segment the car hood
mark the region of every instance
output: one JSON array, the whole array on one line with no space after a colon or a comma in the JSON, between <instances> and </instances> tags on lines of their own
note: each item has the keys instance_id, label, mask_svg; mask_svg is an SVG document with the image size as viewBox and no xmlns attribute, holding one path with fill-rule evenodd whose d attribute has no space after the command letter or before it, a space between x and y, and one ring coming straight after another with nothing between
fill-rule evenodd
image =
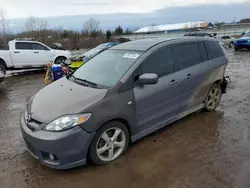
<instances>
[{"instance_id":1,"label":"car hood","mask_svg":"<svg viewBox=\"0 0 250 188\"><path fill-rule=\"evenodd\" d=\"M250 40L250 37L243 37L239 39L238 38L238 42L240 40Z\"/></svg>"},{"instance_id":2,"label":"car hood","mask_svg":"<svg viewBox=\"0 0 250 188\"><path fill-rule=\"evenodd\" d=\"M107 93L108 89L97 89L83 86L70 81L66 78L63 78L47 86L38 92L31 100L28 106L28 112L32 118L36 120L44 123L48 123L57 118L63 115L74 114L80 113L80 112L94 104L103 99Z\"/></svg>"}]
</instances>

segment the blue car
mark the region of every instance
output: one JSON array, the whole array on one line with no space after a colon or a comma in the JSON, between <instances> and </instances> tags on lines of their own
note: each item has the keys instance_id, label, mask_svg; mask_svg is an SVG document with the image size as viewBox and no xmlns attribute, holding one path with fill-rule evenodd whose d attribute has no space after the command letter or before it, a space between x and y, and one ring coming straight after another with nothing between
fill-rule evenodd
<instances>
[{"instance_id":1,"label":"blue car","mask_svg":"<svg viewBox=\"0 0 250 188\"><path fill-rule=\"evenodd\" d=\"M250 49L250 31L247 32L240 38L234 41L234 47L235 51L239 51L237 50L245 48L247 49Z\"/></svg>"}]
</instances>

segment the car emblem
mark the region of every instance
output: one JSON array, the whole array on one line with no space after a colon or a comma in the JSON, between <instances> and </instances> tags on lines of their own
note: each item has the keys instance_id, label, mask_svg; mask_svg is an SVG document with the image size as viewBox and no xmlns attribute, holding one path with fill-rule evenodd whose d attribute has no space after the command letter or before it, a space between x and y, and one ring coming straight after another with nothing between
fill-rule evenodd
<instances>
[{"instance_id":1,"label":"car emblem","mask_svg":"<svg viewBox=\"0 0 250 188\"><path fill-rule=\"evenodd\" d=\"M32 121L31 120L31 116L32 115L28 114L26 120L28 122Z\"/></svg>"}]
</instances>

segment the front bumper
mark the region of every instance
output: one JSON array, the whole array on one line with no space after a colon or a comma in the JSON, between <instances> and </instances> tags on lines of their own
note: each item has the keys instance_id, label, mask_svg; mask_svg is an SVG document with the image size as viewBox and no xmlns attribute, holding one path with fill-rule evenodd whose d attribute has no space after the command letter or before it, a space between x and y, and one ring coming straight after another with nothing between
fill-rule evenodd
<instances>
[{"instance_id":1,"label":"front bumper","mask_svg":"<svg viewBox=\"0 0 250 188\"><path fill-rule=\"evenodd\" d=\"M24 111L22 111L20 117L20 123L22 134L27 146L29 153L43 164L49 167L57 169L67 169L72 168L86 164L86 159L89 146L95 133L88 133L78 126L72 129L66 131L60 132L51 132L39 130L32 130L26 126L24 118ZM53 154L55 157L54 161L49 158L49 154Z\"/></svg>"},{"instance_id":2,"label":"front bumper","mask_svg":"<svg viewBox=\"0 0 250 188\"><path fill-rule=\"evenodd\" d=\"M234 47L238 49L244 48L248 48L249 50L250 46L250 43L249 42L247 43L234 43Z\"/></svg>"}]
</instances>

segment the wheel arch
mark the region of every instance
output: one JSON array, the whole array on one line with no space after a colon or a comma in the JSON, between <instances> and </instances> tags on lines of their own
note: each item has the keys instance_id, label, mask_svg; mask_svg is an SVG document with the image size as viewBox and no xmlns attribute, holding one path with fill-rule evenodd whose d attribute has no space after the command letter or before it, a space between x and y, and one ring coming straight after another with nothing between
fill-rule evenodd
<instances>
[{"instance_id":1,"label":"wheel arch","mask_svg":"<svg viewBox=\"0 0 250 188\"><path fill-rule=\"evenodd\" d=\"M222 93L225 94L226 93L227 81L224 77L223 79L216 80L212 85L216 84L220 86L222 90Z\"/></svg>"},{"instance_id":2,"label":"wheel arch","mask_svg":"<svg viewBox=\"0 0 250 188\"><path fill-rule=\"evenodd\" d=\"M4 66L6 69L7 67L6 62L1 58L0 59L0 64Z\"/></svg>"},{"instance_id":3,"label":"wheel arch","mask_svg":"<svg viewBox=\"0 0 250 188\"><path fill-rule=\"evenodd\" d=\"M115 121L118 121L124 124L127 128L129 133L130 139L131 142L131 126L127 120L123 118L114 117L112 118L111 118L107 120L104 122L102 122L98 128L99 129L105 124Z\"/></svg>"}]
</instances>

